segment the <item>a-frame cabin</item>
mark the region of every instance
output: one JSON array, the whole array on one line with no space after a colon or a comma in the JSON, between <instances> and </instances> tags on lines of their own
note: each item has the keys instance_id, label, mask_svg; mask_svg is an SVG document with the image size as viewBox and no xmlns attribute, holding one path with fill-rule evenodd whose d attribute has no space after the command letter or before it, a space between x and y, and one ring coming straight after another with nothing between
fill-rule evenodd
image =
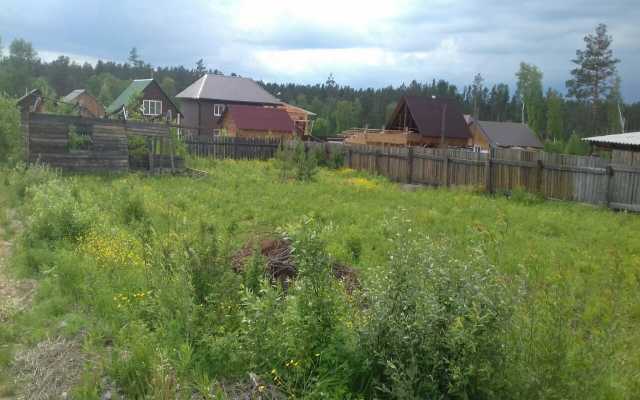
<instances>
[{"instance_id":1,"label":"a-frame cabin","mask_svg":"<svg viewBox=\"0 0 640 400\"><path fill-rule=\"evenodd\" d=\"M430 147L446 146L459 147L465 147L470 145L472 136L465 121L464 116L456 102L451 100L414 96L404 96L399 101L386 126L387 130L414 132L419 135L418 144Z\"/></svg>"}]
</instances>

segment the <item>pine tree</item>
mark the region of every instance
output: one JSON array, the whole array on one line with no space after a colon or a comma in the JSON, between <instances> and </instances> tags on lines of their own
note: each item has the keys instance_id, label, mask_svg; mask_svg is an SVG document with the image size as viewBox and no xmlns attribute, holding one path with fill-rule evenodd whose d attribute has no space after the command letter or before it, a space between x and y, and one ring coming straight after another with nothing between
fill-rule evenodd
<instances>
[{"instance_id":1,"label":"pine tree","mask_svg":"<svg viewBox=\"0 0 640 400\"><path fill-rule=\"evenodd\" d=\"M128 60L131 65L135 66L139 61L139 57L138 52L136 47L134 45L130 51L129 53Z\"/></svg>"},{"instance_id":2,"label":"pine tree","mask_svg":"<svg viewBox=\"0 0 640 400\"><path fill-rule=\"evenodd\" d=\"M199 78L206 74L207 72L207 68L205 64L203 59L201 57L196 63L196 70L195 68L196 77Z\"/></svg>"},{"instance_id":3,"label":"pine tree","mask_svg":"<svg viewBox=\"0 0 640 400\"><path fill-rule=\"evenodd\" d=\"M597 131L601 125L598 115L600 102L609 95L613 87L616 74L616 65L620 60L613 57L613 52L610 48L613 37L607 34L607 28L605 24L599 24L595 30L595 34L588 34L583 38L586 46L585 50L576 50L576 57L572 62L578 66L571 71L573 79L566 81L568 95L575 98L579 101L585 101L591 104L592 118L592 133Z\"/></svg>"}]
</instances>

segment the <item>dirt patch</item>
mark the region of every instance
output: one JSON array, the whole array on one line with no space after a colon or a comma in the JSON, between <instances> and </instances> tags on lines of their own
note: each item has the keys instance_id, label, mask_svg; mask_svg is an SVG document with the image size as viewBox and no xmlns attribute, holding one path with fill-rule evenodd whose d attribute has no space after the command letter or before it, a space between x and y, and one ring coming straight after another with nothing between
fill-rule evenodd
<instances>
[{"instance_id":1,"label":"dirt patch","mask_svg":"<svg viewBox=\"0 0 640 400\"><path fill-rule=\"evenodd\" d=\"M71 340L60 337L48 339L39 343L34 347L17 353L15 358L14 367L15 379L21 389L18 399L54 399L67 398L71 389L79 380L86 360L83 354L82 347L83 336L80 335Z\"/></svg>"},{"instance_id":2,"label":"dirt patch","mask_svg":"<svg viewBox=\"0 0 640 400\"><path fill-rule=\"evenodd\" d=\"M295 279L298 273L290 241L283 239L277 239L270 238L259 240L249 240L239 251L235 253L232 259L233 270L238 273L243 273L250 259L257 249L266 259L265 273L273 283L280 282L286 289L288 282ZM337 262L332 262L332 268L333 274L336 279L342 282L349 293L360 286L356 270L351 267Z\"/></svg>"}]
</instances>

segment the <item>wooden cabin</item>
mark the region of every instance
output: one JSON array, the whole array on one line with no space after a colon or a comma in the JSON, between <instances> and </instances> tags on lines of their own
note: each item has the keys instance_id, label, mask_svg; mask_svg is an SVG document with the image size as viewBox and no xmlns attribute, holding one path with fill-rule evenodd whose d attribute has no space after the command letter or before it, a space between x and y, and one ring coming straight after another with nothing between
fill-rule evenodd
<instances>
[{"instance_id":1,"label":"wooden cabin","mask_svg":"<svg viewBox=\"0 0 640 400\"><path fill-rule=\"evenodd\" d=\"M456 102L446 99L439 99L415 96L405 96L400 99L385 128L381 130L358 129L345 132L348 136L344 143L390 146L454 147L468 147L471 142L471 136L463 115Z\"/></svg>"},{"instance_id":2,"label":"wooden cabin","mask_svg":"<svg viewBox=\"0 0 640 400\"><path fill-rule=\"evenodd\" d=\"M179 120L181 114L179 109L171 99L154 79L137 79L132 82L116 99L106 110L108 115L120 115L127 119L132 110L127 110L132 100L139 96L140 98L139 104L135 106L145 119L151 120L162 119L169 121Z\"/></svg>"},{"instance_id":3,"label":"wooden cabin","mask_svg":"<svg viewBox=\"0 0 640 400\"><path fill-rule=\"evenodd\" d=\"M227 106L224 113L220 131L231 137L246 138L283 138L292 139L297 135L294 123L287 112L283 109L259 106L241 105L234 104Z\"/></svg>"},{"instance_id":4,"label":"wooden cabin","mask_svg":"<svg viewBox=\"0 0 640 400\"><path fill-rule=\"evenodd\" d=\"M103 118L105 115L105 110L102 104L93 96L84 89L75 89L60 100L64 103L69 104L74 106L80 116L88 118Z\"/></svg>"},{"instance_id":5,"label":"wooden cabin","mask_svg":"<svg viewBox=\"0 0 640 400\"><path fill-rule=\"evenodd\" d=\"M544 147L542 143L531 129L526 124L513 122L505 122L485 121L475 120L471 116L465 115L472 137L472 146L475 151L482 152L487 152L492 148L508 148L530 150L539 150Z\"/></svg>"},{"instance_id":6,"label":"wooden cabin","mask_svg":"<svg viewBox=\"0 0 640 400\"><path fill-rule=\"evenodd\" d=\"M228 107L232 105L238 105L268 107L274 108L282 106L282 103L253 80L243 77L206 74L197 80L175 97L181 100L183 115L183 126L196 129L199 136L215 136L220 134L220 130L224 128L223 118Z\"/></svg>"}]
</instances>

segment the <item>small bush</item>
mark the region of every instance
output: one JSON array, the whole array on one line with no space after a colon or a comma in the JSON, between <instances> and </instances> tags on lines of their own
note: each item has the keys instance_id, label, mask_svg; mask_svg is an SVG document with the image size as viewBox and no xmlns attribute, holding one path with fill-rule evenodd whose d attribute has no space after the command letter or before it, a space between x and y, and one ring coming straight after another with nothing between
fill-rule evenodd
<instances>
[{"instance_id":1,"label":"small bush","mask_svg":"<svg viewBox=\"0 0 640 400\"><path fill-rule=\"evenodd\" d=\"M304 143L300 140L296 140L291 144L281 144L276 155L277 165L280 171L280 176L282 180L295 179L301 181L311 181L317 173L318 164L318 160L314 151L307 151Z\"/></svg>"},{"instance_id":2,"label":"small bush","mask_svg":"<svg viewBox=\"0 0 640 400\"><path fill-rule=\"evenodd\" d=\"M30 242L41 240L52 242L65 239L75 242L88 230L95 218L95 209L81 208L78 200L73 196L71 187L57 180L51 180L30 190L30 194L33 199L31 207L30 229L26 237Z\"/></svg>"},{"instance_id":3,"label":"small bush","mask_svg":"<svg viewBox=\"0 0 640 400\"><path fill-rule=\"evenodd\" d=\"M390 257L388 267L379 275L367 298L369 323L363 332L363 341L366 353L370 355L371 386L377 394L399 399L442 398L490 398L501 386L500 375L504 365L505 354L500 342L501 334L509 318L508 295L497 274L480 252L475 259L464 262L450 257L446 247L427 240L416 240L410 232L405 231L394 239L395 248Z\"/></svg>"}]
</instances>

